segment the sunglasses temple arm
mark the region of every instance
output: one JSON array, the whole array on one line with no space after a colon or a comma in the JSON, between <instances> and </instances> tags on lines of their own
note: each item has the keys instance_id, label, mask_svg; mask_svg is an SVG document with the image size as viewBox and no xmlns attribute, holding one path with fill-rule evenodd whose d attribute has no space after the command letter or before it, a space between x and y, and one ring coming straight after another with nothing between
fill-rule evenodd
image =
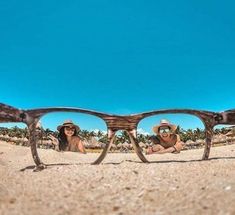
<instances>
[{"instance_id":1,"label":"sunglasses temple arm","mask_svg":"<svg viewBox=\"0 0 235 215\"><path fill-rule=\"evenodd\" d=\"M212 144L213 130L214 126L221 124L228 125L235 125L235 109L233 110L228 110L223 112L217 113L215 113L214 118L214 123L212 124L208 123L205 123L206 127L206 142L204 152L202 159L205 160L206 160L209 158L210 150Z\"/></svg>"},{"instance_id":2,"label":"sunglasses temple arm","mask_svg":"<svg viewBox=\"0 0 235 215\"><path fill-rule=\"evenodd\" d=\"M34 122L29 125L28 124L29 132L29 140L32 156L34 161L36 165L36 166L34 170L34 171L38 171L42 170L46 168L46 165L42 163L38 155L37 149L37 145L36 145L38 140L36 128L37 128L37 122L39 121L35 120Z\"/></svg>"},{"instance_id":3,"label":"sunglasses temple arm","mask_svg":"<svg viewBox=\"0 0 235 215\"><path fill-rule=\"evenodd\" d=\"M95 164L100 164L104 159L106 156L109 150L115 139L115 132L114 132L110 130L108 132L108 136L109 142L106 143L105 147L102 152L101 154L96 161L95 161L91 164L97 165Z\"/></svg>"},{"instance_id":4,"label":"sunglasses temple arm","mask_svg":"<svg viewBox=\"0 0 235 215\"><path fill-rule=\"evenodd\" d=\"M136 153L142 162L146 163L150 163L149 162L145 157L142 152L142 150L138 143L136 136L136 132L128 131L128 134L134 149Z\"/></svg>"},{"instance_id":5,"label":"sunglasses temple arm","mask_svg":"<svg viewBox=\"0 0 235 215\"><path fill-rule=\"evenodd\" d=\"M212 143L213 131L213 127L209 126L207 126L206 129L206 139L204 151L203 155L202 160L208 160L209 158L210 151Z\"/></svg>"},{"instance_id":6,"label":"sunglasses temple arm","mask_svg":"<svg viewBox=\"0 0 235 215\"><path fill-rule=\"evenodd\" d=\"M8 105L6 105L2 103L0 103L0 122L23 122L23 111Z\"/></svg>"}]
</instances>

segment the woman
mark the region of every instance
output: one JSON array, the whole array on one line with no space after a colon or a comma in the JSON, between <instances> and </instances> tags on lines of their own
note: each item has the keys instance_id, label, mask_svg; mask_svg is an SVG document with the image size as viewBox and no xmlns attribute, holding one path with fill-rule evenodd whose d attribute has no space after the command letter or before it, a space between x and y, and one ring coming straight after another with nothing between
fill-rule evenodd
<instances>
[{"instance_id":1,"label":"woman","mask_svg":"<svg viewBox=\"0 0 235 215\"><path fill-rule=\"evenodd\" d=\"M79 126L75 125L71 120L67 120L61 125L57 127L57 129L59 132L58 139L51 135L49 135L49 138L51 138L55 146L55 150L60 151L70 151L77 152L86 153L82 140L77 136L78 131L80 130Z\"/></svg>"},{"instance_id":2,"label":"woman","mask_svg":"<svg viewBox=\"0 0 235 215\"><path fill-rule=\"evenodd\" d=\"M153 146L148 148L146 152L146 154L151 154L156 153L160 154L167 153L178 153L182 150L183 146L184 143L180 140L180 136L177 134L176 133L177 126L175 125L170 124L168 121L163 119L162 121L161 119L160 125L155 126L154 125L153 130L157 135L151 138L152 141L154 145Z\"/></svg>"}]
</instances>

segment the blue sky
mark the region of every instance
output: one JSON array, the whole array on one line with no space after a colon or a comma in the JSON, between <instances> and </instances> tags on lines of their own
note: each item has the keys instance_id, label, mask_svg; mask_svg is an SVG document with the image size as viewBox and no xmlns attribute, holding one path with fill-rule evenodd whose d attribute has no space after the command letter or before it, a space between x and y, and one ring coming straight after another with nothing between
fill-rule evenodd
<instances>
[{"instance_id":1,"label":"blue sky","mask_svg":"<svg viewBox=\"0 0 235 215\"><path fill-rule=\"evenodd\" d=\"M235 1L188 1L184 0L176 1L128 1L93 1L89 0L83 1L23 1L2 0L0 4L0 73L1 77L0 92L0 101L21 108L31 108L55 106L75 106L109 113L124 114L136 113L161 108L194 108L218 111L228 109L235 108L235 90L234 86L235 70Z\"/></svg>"}]
</instances>

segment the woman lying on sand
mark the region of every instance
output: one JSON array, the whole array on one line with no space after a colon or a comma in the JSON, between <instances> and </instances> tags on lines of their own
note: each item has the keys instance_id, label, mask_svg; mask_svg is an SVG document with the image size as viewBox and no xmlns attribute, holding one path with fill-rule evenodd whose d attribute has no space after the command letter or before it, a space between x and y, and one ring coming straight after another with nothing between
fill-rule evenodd
<instances>
[{"instance_id":1,"label":"woman lying on sand","mask_svg":"<svg viewBox=\"0 0 235 215\"><path fill-rule=\"evenodd\" d=\"M86 153L83 143L79 137L78 138L77 134L80 129L79 126L75 125L71 120L67 120L61 125L57 127L57 129L59 132L58 139L53 136L54 135L49 135L49 137L52 141L55 146L55 150L60 151L70 151L77 152Z\"/></svg>"},{"instance_id":2,"label":"woman lying on sand","mask_svg":"<svg viewBox=\"0 0 235 215\"><path fill-rule=\"evenodd\" d=\"M177 134L175 132L178 126L170 124L168 121L163 119L162 121L161 119L160 125L153 127L153 131L158 135L152 137L151 139L154 145L150 147L149 146L145 154L151 154L156 153L160 154L167 153L179 153L181 150L183 146L183 142L180 140L180 136Z\"/></svg>"}]
</instances>

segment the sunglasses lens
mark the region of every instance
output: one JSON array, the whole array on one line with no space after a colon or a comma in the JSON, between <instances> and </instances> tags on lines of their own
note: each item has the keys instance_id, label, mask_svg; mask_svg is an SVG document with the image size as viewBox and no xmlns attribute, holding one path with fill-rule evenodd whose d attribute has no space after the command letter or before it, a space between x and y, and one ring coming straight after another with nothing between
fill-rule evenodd
<instances>
[{"instance_id":1,"label":"sunglasses lens","mask_svg":"<svg viewBox=\"0 0 235 215\"><path fill-rule=\"evenodd\" d=\"M75 130L75 128L73 127L65 127L66 132L67 131L71 131L74 132Z\"/></svg>"},{"instance_id":2,"label":"sunglasses lens","mask_svg":"<svg viewBox=\"0 0 235 215\"><path fill-rule=\"evenodd\" d=\"M162 159L167 159L172 160L172 156L174 156L174 159L180 160L191 159L195 158L201 160L204 150L206 136L205 133L205 128L203 122L197 117L193 115L187 114L160 114L145 118L139 123L137 133L137 139L147 160L152 161L158 161ZM184 156L188 149L195 149L195 153L193 153L193 158L191 157ZM170 152L165 154L164 152Z\"/></svg>"},{"instance_id":3,"label":"sunglasses lens","mask_svg":"<svg viewBox=\"0 0 235 215\"><path fill-rule=\"evenodd\" d=\"M167 127L163 127L159 129L159 132L162 133L166 133L170 132L170 129Z\"/></svg>"},{"instance_id":4,"label":"sunglasses lens","mask_svg":"<svg viewBox=\"0 0 235 215\"><path fill-rule=\"evenodd\" d=\"M37 146L37 151L41 160L46 164L67 163L92 163L98 159L105 147L108 142L107 134L107 130L105 122L101 119L95 116L87 114L76 113L68 112L55 112L44 115L41 119L36 132ZM67 126L64 124L71 124Z\"/></svg>"}]
</instances>

